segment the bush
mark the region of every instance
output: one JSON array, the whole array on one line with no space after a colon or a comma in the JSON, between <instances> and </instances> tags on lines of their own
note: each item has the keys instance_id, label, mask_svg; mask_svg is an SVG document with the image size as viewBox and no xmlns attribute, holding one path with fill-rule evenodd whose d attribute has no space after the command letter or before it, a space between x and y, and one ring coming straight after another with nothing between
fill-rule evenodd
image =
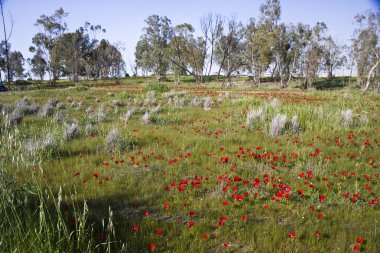
<instances>
[{"instance_id":1,"label":"bush","mask_svg":"<svg viewBox=\"0 0 380 253\"><path fill-rule=\"evenodd\" d=\"M285 115L278 114L273 120L271 124L270 131L270 135L274 137L282 135L285 128L285 127L287 116Z\"/></svg>"},{"instance_id":2,"label":"bush","mask_svg":"<svg viewBox=\"0 0 380 253\"><path fill-rule=\"evenodd\" d=\"M146 86L146 91L155 91L161 93L168 92L170 89L166 84L162 83L151 83Z\"/></svg>"},{"instance_id":3,"label":"bush","mask_svg":"<svg viewBox=\"0 0 380 253\"><path fill-rule=\"evenodd\" d=\"M17 85L30 85L31 83L31 82L24 80L16 80L15 83Z\"/></svg>"}]
</instances>

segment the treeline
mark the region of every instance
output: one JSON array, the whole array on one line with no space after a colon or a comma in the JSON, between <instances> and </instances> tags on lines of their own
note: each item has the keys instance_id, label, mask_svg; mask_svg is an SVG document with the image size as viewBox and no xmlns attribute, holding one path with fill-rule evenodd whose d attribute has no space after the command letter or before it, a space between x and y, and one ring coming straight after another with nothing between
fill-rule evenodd
<instances>
[{"instance_id":1,"label":"treeline","mask_svg":"<svg viewBox=\"0 0 380 253\"><path fill-rule=\"evenodd\" d=\"M258 86L263 75L269 72L270 76L279 81L282 87L287 87L292 77L301 78L303 88L314 88L318 76L323 72L331 79L335 71L342 68L349 68L351 73L355 69L357 73L359 83L363 91L367 91L372 83L380 89L380 45L379 41L380 33L380 12L375 13L370 11L356 16L355 20L357 27L354 32L351 45L341 45L327 33L328 29L326 23L320 22L313 26L301 23L295 24L280 23L281 9L280 0L268 0L260 6L260 16L256 19L252 17L246 25L234 18L226 18L219 15L210 14L201 19L201 36L196 36L193 26L187 23L172 26L170 19L154 15L150 16L145 20L146 24L143 34L137 44L135 52L136 65L145 73L154 73L158 80L165 80L168 72L174 73L178 83L182 74L190 74L200 83L215 70L217 76L224 75L225 85L231 85L231 78L235 75L241 73L248 74L252 79L253 85Z\"/></svg>"},{"instance_id":2,"label":"treeline","mask_svg":"<svg viewBox=\"0 0 380 253\"><path fill-rule=\"evenodd\" d=\"M279 0L267 0L260 7L260 13L257 19L251 18L246 25L233 17L228 18L215 14L208 14L201 19L201 32L196 34L193 25L186 23L173 25L170 19L165 16L152 15L145 20L146 26L136 46L135 55L135 64L130 64L133 75L140 73L144 75L154 74L158 80L165 80L168 73L175 74L175 81L179 84L181 75L193 75L197 83L202 83L211 75L224 76L224 85L231 85L233 76L244 73L251 76L253 86L259 86L261 77L268 74L284 88L288 86L293 77L301 78L303 88L313 88L318 76L324 72L330 79L338 69L350 69L350 76L355 70L361 88L365 91L372 87L380 89L380 12L368 11L355 17L355 28L350 45L339 44L329 33L326 23L319 22L313 26L301 23L294 24L280 22L281 8ZM68 14L61 8L51 16L42 15L35 23L41 30L32 39L33 45L29 49L35 55L27 61L31 66L32 73L42 79L47 74L50 80L54 81L66 76L76 82L80 77L90 79L119 77L126 73L125 66L119 46L110 44L107 40L96 40L97 35L106 31L101 26L87 23L73 32L68 32L65 20ZM25 77L23 65L25 60L20 52L9 50L11 45L4 41L0 45L0 68L8 81Z\"/></svg>"}]
</instances>

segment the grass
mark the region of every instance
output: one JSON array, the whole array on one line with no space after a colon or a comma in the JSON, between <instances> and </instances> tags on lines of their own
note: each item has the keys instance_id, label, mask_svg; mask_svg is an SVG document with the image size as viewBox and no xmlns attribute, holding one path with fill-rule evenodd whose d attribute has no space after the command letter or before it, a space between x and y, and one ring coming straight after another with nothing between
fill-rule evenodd
<instances>
[{"instance_id":1,"label":"grass","mask_svg":"<svg viewBox=\"0 0 380 253\"><path fill-rule=\"evenodd\" d=\"M40 118L36 115L27 115L19 125L6 125L6 114L0 116L0 165L2 169L0 223L0 250L7 252L149 252L152 244L157 252L351 252L357 244L363 252L380 252L379 160L380 155L378 110L380 105L378 94L368 94L365 101L358 90L350 89L299 91L294 83L287 91L274 86L265 86L257 91L246 85L228 89L212 84L197 89L194 83L182 84L178 87L171 83L165 84L176 92L183 91L184 106L176 109L161 93L155 93L158 102L146 101L146 87L153 87L151 78L130 78L118 86L104 85L100 82L82 85L77 89L71 88L22 91L0 94L0 103L11 105L25 96L43 106L48 99L55 98L66 106L67 122L77 120L79 128L77 138L67 141L63 141L63 124L54 122L52 118ZM30 155L24 145L29 140L43 140L47 133L52 133L57 143L54 149L48 147ZM281 136L271 137L269 132L272 120L277 114L286 114L288 121ZM97 110L102 105L107 112L107 120L98 123L85 111L89 106ZM107 136L113 128L118 130L121 142L111 154L108 149ZM253 120L252 126L246 126L246 116L250 109L264 108L265 118ZM191 104L192 98L203 99L207 96L213 97L213 109L207 110ZM156 103L162 105L149 125L141 124L141 118L144 113L155 108ZM353 124L345 127L341 118L341 110L353 109ZM295 135L291 133L290 120L294 114L298 116L301 132ZM132 107L135 111L128 123L120 120L120 116ZM70 108L68 101L83 102L80 109ZM111 102L117 98L123 105L116 108ZM275 97L279 102L276 108L270 104ZM364 238L364 243L358 243L356 238Z\"/></svg>"}]
</instances>

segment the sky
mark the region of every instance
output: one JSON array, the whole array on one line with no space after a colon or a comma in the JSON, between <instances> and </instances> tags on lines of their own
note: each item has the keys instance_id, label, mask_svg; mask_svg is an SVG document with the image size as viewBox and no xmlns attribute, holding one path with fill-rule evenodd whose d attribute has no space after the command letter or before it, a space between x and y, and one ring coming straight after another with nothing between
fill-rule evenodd
<instances>
[{"instance_id":1,"label":"sky","mask_svg":"<svg viewBox=\"0 0 380 253\"><path fill-rule=\"evenodd\" d=\"M245 25L252 16L257 19L259 14L259 7L265 0L191 0L185 1L177 0L49 0L5 0L4 7L4 12L6 23L10 24L11 16L14 22L12 35L10 41L13 50L21 51L25 59L32 56L28 50L32 43L32 38L40 29L33 24L43 14L50 16L60 7L69 13L66 22L70 31L74 31L87 21L94 25L99 24L108 31L104 34L99 35L98 39L105 38L112 43L121 43L123 49L122 53L126 63L134 60L134 50L145 25L144 20L149 16L155 14L168 17L174 25L186 22L192 24L197 32L200 32L199 24L202 17L208 13L217 13L227 17L234 16ZM354 29L353 23L355 15L367 10L380 10L380 0L280 0L282 10L281 22L290 23L300 22L313 25L320 21L325 22L329 29L328 33L341 43L348 43ZM0 32L0 38L4 33Z\"/></svg>"}]
</instances>

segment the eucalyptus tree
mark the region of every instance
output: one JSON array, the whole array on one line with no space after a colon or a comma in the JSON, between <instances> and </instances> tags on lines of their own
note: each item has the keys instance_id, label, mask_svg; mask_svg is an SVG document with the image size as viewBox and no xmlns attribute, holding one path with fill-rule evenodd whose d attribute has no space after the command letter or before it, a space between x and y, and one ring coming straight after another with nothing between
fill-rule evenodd
<instances>
[{"instance_id":1,"label":"eucalyptus tree","mask_svg":"<svg viewBox=\"0 0 380 253\"><path fill-rule=\"evenodd\" d=\"M204 43L205 59L204 67L205 69L205 75L210 76L211 71L214 64L214 58L216 44L222 34L224 22L224 18L219 14L209 13L203 17L200 22L202 34L203 34Z\"/></svg>"},{"instance_id":2,"label":"eucalyptus tree","mask_svg":"<svg viewBox=\"0 0 380 253\"><path fill-rule=\"evenodd\" d=\"M251 18L248 23L246 27L244 49L245 53L246 69L252 76L253 85L258 86L260 85L260 79L263 73L267 71L269 67L273 60L272 42L273 33L269 34L265 27L260 24L257 24L254 18Z\"/></svg>"},{"instance_id":3,"label":"eucalyptus tree","mask_svg":"<svg viewBox=\"0 0 380 253\"><path fill-rule=\"evenodd\" d=\"M88 35L84 34L82 29L79 29L74 32L70 33L66 33L60 36L56 42L54 47L54 51L60 59L63 69L63 73L67 74L74 82L78 82L81 72L84 68L84 54L91 49Z\"/></svg>"},{"instance_id":4,"label":"eucalyptus tree","mask_svg":"<svg viewBox=\"0 0 380 253\"><path fill-rule=\"evenodd\" d=\"M19 79L24 78L24 70L25 72L24 66L25 60L21 52L19 51L11 51L11 46L9 43L5 43L5 41L1 41L0 46L0 70L4 72L5 74L5 78L9 81L7 82L12 82L15 78ZM6 55L6 52L8 52L9 56L7 59Z\"/></svg>"},{"instance_id":5,"label":"eucalyptus tree","mask_svg":"<svg viewBox=\"0 0 380 253\"><path fill-rule=\"evenodd\" d=\"M340 68L346 64L347 59L345 55L343 53L344 49L344 45L339 45L331 36L327 36L329 37L326 37L322 46L322 60L323 68L327 73L329 79L333 78L333 73L335 70Z\"/></svg>"},{"instance_id":6,"label":"eucalyptus tree","mask_svg":"<svg viewBox=\"0 0 380 253\"><path fill-rule=\"evenodd\" d=\"M113 77L117 79L117 82L120 76L121 72L124 68L124 64L120 50L114 45L110 44L110 42L104 39L102 39L99 44L95 49L99 65L97 71L97 76L101 78L106 78Z\"/></svg>"},{"instance_id":7,"label":"eucalyptus tree","mask_svg":"<svg viewBox=\"0 0 380 253\"><path fill-rule=\"evenodd\" d=\"M40 78L40 80L44 80L44 76L47 70L47 63L43 56L43 53L41 49L37 49L34 53L35 53L30 61L31 67L31 71L32 73Z\"/></svg>"},{"instance_id":8,"label":"eucalyptus tree","mask_svg":"<svg viewBox=\"0 0 380 253\"><path fill-rule=\"evenodd\" d=\"M245 31L243 25L234 18L233 18L228 21L228 25L226 33L221 35L216 44L215 53L215 59L219 66L218 73L218 78L223 70L227 86L231 86L231 80L232 74L242 68L245 64L244 57L243 58L244 50L243 42Z\"/></svg>"},{"instance_id":9,"label":"eucalyptus tree","mask_svg":"<svg viewBox=\"0 0 380 253\"><path fill-rule=\"evenodd\" d=\"M136 63L138 67L144 70L153 72L155 75L157 80L165 80L167 72L168 71L170 62L167 56L167 52L170 40L173 34L173 31L171 25L171 21L165 16L161 17L157 15L153 15L148 17L145 21L147 26L143 29L144 33L140 38L136 46L135 55Z\"/></svg>"},{"instance_id":10,"label":"eucalyptus tree","mask_svg":"<svg viewBox=\"0 0 380 253\"><path fill-rule=\"evenodd\" d=\"M299 62L299 72L303 77L302 88L306 89L315 88L315 83L319 73L322 69L323 49L323 43L325 39L325 33L327 30L326 24L322 22L318 22L313 28L309 26L300 24L298 29L302 31L300 34L302 34L302 43L303 45Z\"/></svg>"},{"instance_id":11,"label":"eucalyptus tree","mask_svg":"<svg viewBox=\"0 0 380 253\"><path fill-rule=\"evenodd\" d=\"M14 51L10 53L9 60L9 69L8 73L11 75L7 77L8 80L13 81L15 77L17 79L21 79L25 77L24 72L25 71L24 66L25 60L21 52L19 51Z\"/></svg>"},{"instance_id":12,"label":"eucalyptus tree","mask_svg":"<svg viewBox=\"0 0 380 253\"><path fill-rule=\"evenodd\" d=\"M280 19L281 12L280 1L278 0L266 0L266 2L260 6L260 13L258 21L253 18L250 19L246 29L245 47L247 66L247 71L253 75L253 85L260 85L260 78L269 68L272 64L274 65L272 75L274 74L277 68L277 63L274 58L276 43L276 32L278 29L278 23ZM277 54L281 54L281 52L277 52Z\"/></svg>"},{"instance_id":13,"label":"eucalyptus tree","mask_svg":"<svg viewBox=\"0 0 380 253\"><path fill-rule=\"evenodd\" d=\"M379 40L380 36L380 9L378 12L368 11L362 14L358 14L355 18L357 27L354 32L352 49L353 53L353 57L356 63L358 82L361 87L363 92L367 92L371 85L372 84L377 85L378 92L380 89L380 44Z\"/></svg>"},{"instance_id":14,"label":"eucalyptus tree","mask_svg":"<svg viewBox=\"0 0 380 253\"><path fill-rule=\"evenodd\" d=\"M56 44L59 38L64 34L67 29L67 25L64 21L68 14L62 8L58 8L52 16L41 15L39 19L37 19L35 25L39 27L40 31L33 37L32 42L35 45L30 48L30 51L40 50L41 54L44 58L47 64L47 70L49 74L49 79L54 81L58 79L61 74L62 68L61 62L57 50Z\"/></svg>"},{"instance_id":15,"label":"eucalyptus tree","mask_svg":"<svg viewBox=\"0 0 380 253\"><path fill-rule=\"evenodd\" d=\"M173 35L169 44L167 54L172 64L172 68L176 75L177 83L178 81L178 75L184 71L192 75L196 80L197 85L203 81L203 72L205 64L206 51L205 47L206 41L201 37L194 37L194 28L189 24L185 23L176 26L173 30Z\"/></svg>"}]
</instances>

